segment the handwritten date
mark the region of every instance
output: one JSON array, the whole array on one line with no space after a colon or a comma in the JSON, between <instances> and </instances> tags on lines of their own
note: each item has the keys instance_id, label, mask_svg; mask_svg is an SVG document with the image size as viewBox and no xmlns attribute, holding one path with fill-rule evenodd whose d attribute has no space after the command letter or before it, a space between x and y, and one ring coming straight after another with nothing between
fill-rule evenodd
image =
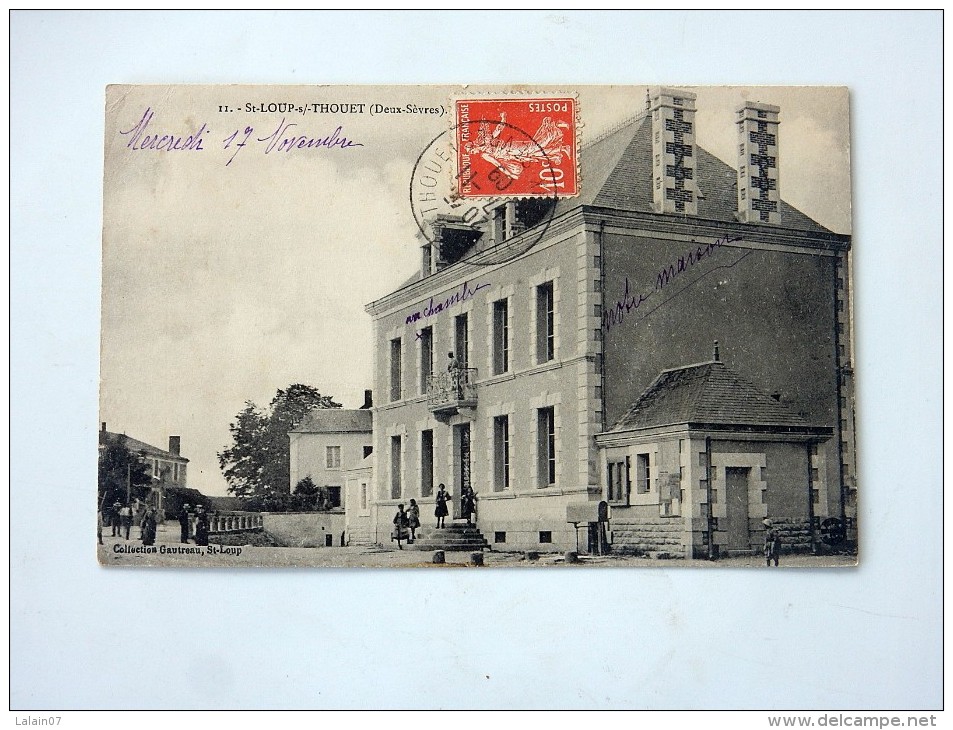
<instances>
[{"instance_id":1,"label":"handwritten date","mask_svg":"<svg viewBox=\"0 0 953 730\"><path fill-rule=\"evenodd\" d=\"M231 153L224 165L229 166L246 146L256 147L266 155L274 153L290 153L302 150L345 150L365 145L346 136L342 127L338 126L328 134L313 134L299 131L296 123L286 121L284 117L271 133L259 137L253 125L237 129L221 141L221 149ZM151 108L147 108L138 122L128 130L119 130L119 134L126 138L126 148L133 151L165 151L204 152L213 148L211 140L212 131L204 121L197 129L183 132L156 131L152 126L156 114Z\"/></svg>"}]
</instances>

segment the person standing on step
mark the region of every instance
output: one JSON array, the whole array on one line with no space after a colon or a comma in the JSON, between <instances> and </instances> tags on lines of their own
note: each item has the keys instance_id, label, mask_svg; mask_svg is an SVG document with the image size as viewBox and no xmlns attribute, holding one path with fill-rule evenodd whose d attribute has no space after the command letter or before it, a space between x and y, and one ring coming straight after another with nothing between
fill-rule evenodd
<instances>
[{"instance_id":1,"label":"person standing on step","mask_svg":"<svg viewBox=\"0 0 953 730\"><path fill-rule=\"evenodd\" d=\"M410 531L410 539L408 543L416 540L416 530L420 525L420 511L415 499L411 498L409 507L407 509L408 524Z\"/></svg>"},{"instance_id":2,"label":"person standing on step","mask_svg":"<svg viewBox=\"0 0 953 730\"><path fill-rule=\"evenodd\" d=\"M438 491L435 498L436 499L435 516L437 519L437 528L445 528L445 518L449 515L447 504L452 496L447 492L444 483L438 484Z\"/></svg>"},{"instance_id":3,"label":"person standing on step","mask_svg":"<svg viewBox=\"0 0 953 730\"><path fill-rule=\"evenodd\" d=\"M779 564L780 546L780 536L770 519L764 519L763 523L766 529L764 541L764 554L766 561L766 566L770 567L772 559L776 568Z\"/></svg>"},{"instance_id":4,"label":"person standing on step","mask_svg":"<svg viewBox=\"0 0 953 730\"><path fill-rule=\"evenodd\" d=\"M467 487L463 493L461 508L463 517L467 520L467 524L471 524L471 517L474 517L476 512L476 495L472 487Z\"/></svg>"},{"instance_id":5,"label":"person standing on step","mask_svg":"<svg viewBox=\"0 0 953 730\"><path fill-rule=\"evenodd\" d=\"M408 516L404 509L404 505L402 503L398 505L398 510L393 520L395 526L394 533L398 546L398 548L402 550L402 546L401 541L407 536L408 522Z\"/></svg>"}]
</instances>

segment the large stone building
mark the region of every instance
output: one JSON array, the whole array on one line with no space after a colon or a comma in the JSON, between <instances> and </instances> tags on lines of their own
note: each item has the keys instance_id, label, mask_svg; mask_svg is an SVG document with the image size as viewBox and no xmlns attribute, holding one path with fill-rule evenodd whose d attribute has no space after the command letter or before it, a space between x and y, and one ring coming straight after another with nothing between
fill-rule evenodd
<instances>
[{"instance_id":1,"label":"large stone building","mask_svg":"<svg viewBox=\"0 0 953 730\"><path fill-rule=\"evenodd\" d=\"M366 509L374 542L387 542L396 505L416 497L425 523L432 518L435 487L445 482L459 512L459 496L467 485L478 492L478 525L493 548L574 549L577 537L566 508L606 500L611 506L610 538L616 548L652 546L651 532L665 535L662 543L683 554L746 549L757 544L764 515L809 532L827 517L852 518L854 505L848 236L831 232L780 198L778 152L780 110L767 104L747 103L737 111L738 155L734 168L695 144L695 96L687 91L656 89L636 117L580 149L581 195L555 200L498 200L487 228L477 231L448 216L434 219L419 271L399 289L366 306L373 319L376 360L372 494ZM745 402L738 415L714 417L705 405L679 402L694 395ZM713 339L720 341L720 356L710 360ZM448 372L449 352L460 368ZM646 412L646 397L659 400Z\"/></svg>"},{"instance_id":2,"label":"large stone building","mask_svg":"<svg viewBox=\"0 0 953 730\"><path fill-rule=\"evenodd\" d=\"M152 478L150 489L150 502L158 510L160 515L164 514L166 493L169 488L187 488L187 466L190 460L181 455L181 436L169 436L168 449L162 449L126 435L107 431L105 422L102 422L99 434L99 444L100 452L107 444L121 440L129 451L136 454L149 471Z\"/></svg>"}]
</instances>

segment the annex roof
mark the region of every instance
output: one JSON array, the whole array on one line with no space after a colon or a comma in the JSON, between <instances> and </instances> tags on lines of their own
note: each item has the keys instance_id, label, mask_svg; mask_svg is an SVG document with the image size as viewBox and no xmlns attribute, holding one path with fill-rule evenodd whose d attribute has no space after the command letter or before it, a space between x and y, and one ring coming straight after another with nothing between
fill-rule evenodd
<instances>
[{"instance_id":1,"label":"annex roof","mask_svg":"<svg viewBox=\"0 0 953 730\"><path fill-rule=\"evenodd\" d=\"M316 408L307 414L300 424L289 433L345 433L349 432L362 433L370 433L372 429L372 411L368 409L340 409Z\"/></svg>"},{"instance_id":2,"label":"annex roof","mask_svg":"<svg viewBox=\"0 0 953 730\"><path fill-rule=\"evenodd\" d=\"M749 381L729 368L719 360L662 371L625 414L609 431L625 431L681 424L702 424L716 426L770 427L806 429L812 428L801 416L759 389Z\"/></svg>"}]
</instances>

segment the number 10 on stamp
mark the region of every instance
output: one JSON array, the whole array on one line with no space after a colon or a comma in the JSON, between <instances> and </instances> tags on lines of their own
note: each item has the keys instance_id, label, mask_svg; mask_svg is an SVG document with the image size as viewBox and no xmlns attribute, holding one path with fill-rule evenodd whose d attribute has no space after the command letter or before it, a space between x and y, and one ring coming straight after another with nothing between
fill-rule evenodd
<instances>
[{"instance_id":1,"label":"number 10 on stamp","mask_svg":"<svg viewBox=\"0 0 953 730\"><path fill-rule=\"evenodd\" d=\"M576 99L572 97L542 98L478 98L458 99L454 101L457 160L456 193L462 197L568 197L578 193Z\"/></svg>"}]
</instances>

